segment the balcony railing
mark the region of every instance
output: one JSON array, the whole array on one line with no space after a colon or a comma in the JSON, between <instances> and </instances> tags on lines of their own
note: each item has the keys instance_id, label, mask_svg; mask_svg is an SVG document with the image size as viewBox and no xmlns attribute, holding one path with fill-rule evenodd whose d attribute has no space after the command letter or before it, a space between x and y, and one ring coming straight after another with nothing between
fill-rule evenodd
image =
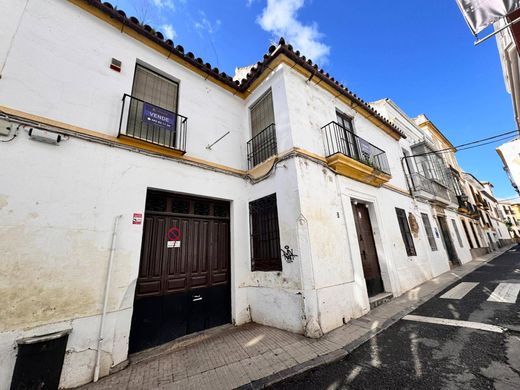
<instances>
[{"instance_id":1,"label":"balcony railing","mask_svg":"<svg viewBox=\"0 0 520 390\"><path fill-rule=\"evenodd\" d=\"M386 154L384 151L348 130L336 122L332 122L322 127L325 135L325 145L327 158L337 153L342 154L356 160L377 170L385 173L390 174L390 170Z\"/></svg>"},{"instance_id":2,"label":"balcony railing","mask_svg":"<svg viewBox=\"0 0 520 390\"><path fill-rule=\"evenodd\" d=\"M459 207L459 210L466 213L473 218L479 217L479 215L478 210L476 206L469 202L469 197L466 195L457 195L457 199Z\"/></svg>"},{"instance_id":3,"label":"balcony railing","mask_svg":"<svg viewBox=\"0 0 520 390\"><path fill-rule=\"evenodd\" d=\"M435 180L422 175L419 173L415 172L409 175L408 175L411 186L414 191L423 191L428 193L434 196L439 197L449 202L455 202L455 194L449 189Z\"/></svg>"},{"instance_id":4,"label":"balcony railing","mask_svg":"<svg viewBox=\"0 0 520 390\"><path fill-rule=\"evenodd\" d=\"M247 142L247 150L248 168L250 169L259 164L267 160L268 158L277 154L277 144L275 123L273 123L267 127Z\"/></svg>"},{"instance_id":5,"label":"balcony railing","mask_svg":"<svg viewBox=\"0 0 520 390\"><path fill-rule=\"evenodd\" d=\"M186 148L187 124L187 118L167 109L152 104L124 93L120 120L118 137L122 135L128 137L156 145L180 151L185 152Z\"/></svg>"}]
</instances>

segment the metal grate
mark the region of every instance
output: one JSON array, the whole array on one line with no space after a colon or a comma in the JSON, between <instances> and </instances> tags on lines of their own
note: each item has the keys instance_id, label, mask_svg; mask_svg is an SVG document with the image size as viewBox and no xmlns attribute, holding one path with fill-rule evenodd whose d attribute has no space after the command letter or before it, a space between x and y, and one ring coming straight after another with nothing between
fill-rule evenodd
<instances>
[{"instance_id":1,"label":"metal grate","mask_svg":"<svg viewBox=\"0 0 520 390\"><path fill-rule=\"evenodd\" d=\"M340 153L363 163L385 173L390 174L390 169L388 163L387 157L385 152L352 132L348 129L338 123L333 121L321 128L325 135L325 145L327 157Z\"/></svg>"},{"instance_id":2,"label":"metal grate","mask_svg":"<svg viewBox=\"0 0 520 390\"><path fill-rule=\"evenodd\" d=\"M119 135L130 137L168 148L182 151L186 151L187 122L187 118L181 115L124 93L119 128ZM166 118L163 123L155 124L145 119L143 113L147 110L155 110ZM126 128L122 128L124 123L126 123Z\"/></svg>"},{"instance_id":3,"label":"metal grate","mask_svg":"<svg viewBox=\"0 0 520 390\"><path fill-rule=\"evenodd\" d=\"M250 215L251 248L252 256L252 271L281 271L282 269L279 230L278 222L276 193L249 203Z\"/></svg>"},{"instance_id":4,"label":"metal grate","mask_svg":"<svg viewBox=\"0 0 520 390\"><path fill-rule=\"evenodd\" d=\"M277 144L275 124L272 123L249 141L247 144L247 150L248 168L250 169L268 159L268 158L277 154Z\"/></svg>"}]
</instances>

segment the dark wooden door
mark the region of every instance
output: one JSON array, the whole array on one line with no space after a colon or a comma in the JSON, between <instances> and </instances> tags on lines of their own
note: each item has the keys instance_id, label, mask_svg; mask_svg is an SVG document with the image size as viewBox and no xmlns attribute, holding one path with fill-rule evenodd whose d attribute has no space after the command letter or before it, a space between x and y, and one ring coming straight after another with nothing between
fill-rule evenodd
<instances>
[{"instance_id":1,"label":"dark wooden door","mask_svg":"<svg viewBox=\"0 0 520 390\"><path fill-rule=\"evenodd\" d=\"M365 279L369 296L374 296L384 291L374 238L373 232L369 215L368 209L365 205L360 203L356 204L353 203L352 205L362 262Z\"/></svg>"},{"instance_id":2,"label":"dark wooden door","mask_svg":"<svg viewBox=\"0 0 520 390\"><path fill-rule=\"evenodd\" d=\"M454 265L459 265L459 260L452 241L446 218L441 216L437 217L440 227L444 245L446 249L448 255L449 261Z\"/></svg>"},{"instance_id":3,"label":"dark wooden door","mask_svg":"<svg viewBox=\"0 0 520 390\"><path fill-rule=\"evenodd\" d=\"M134 352L170 341L184 335L227 323L231 321L229 276L230 268L229 204L205 199L193 198L169 194L152 193L148 196L144 222L141 260L136 289L130 339L130 352ZM176 238L172 246L168 234L173 228L176 232Z\"/></svg>"}]
</instances>

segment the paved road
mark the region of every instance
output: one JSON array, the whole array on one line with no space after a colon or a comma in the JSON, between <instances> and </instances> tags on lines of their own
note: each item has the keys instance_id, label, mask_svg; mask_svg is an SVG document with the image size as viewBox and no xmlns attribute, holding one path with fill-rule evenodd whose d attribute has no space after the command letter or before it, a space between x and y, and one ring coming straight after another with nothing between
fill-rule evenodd
<instances>
[{"instance_id":1,"label":"paved road","mask_svg":"<svg viewBox=\"0 0 520 390\"><path fill-rule=\"evenodd\" d=\"M342 361L318 368L275 385L272 389L488 389L520 389L520 246L514 248L450 286L406 317L363 345Z\"/></svg>"}]
</instances>

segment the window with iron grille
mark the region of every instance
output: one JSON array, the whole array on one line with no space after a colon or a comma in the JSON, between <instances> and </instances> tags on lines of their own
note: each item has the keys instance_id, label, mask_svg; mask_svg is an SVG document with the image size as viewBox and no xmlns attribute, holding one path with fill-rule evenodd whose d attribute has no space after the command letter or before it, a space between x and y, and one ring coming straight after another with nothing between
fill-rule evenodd
<instances>
[{"instance_id":1,"label":"window with iron grille","mask_svg":"<svg viewBox=\"0 0 520 390\"><path fill-rule=\"evenodd\" d=\"M252 139L247 143L249 169L277 154L277 145L274 112L271 90L264 94L250 109L251 121Z\"/></svg>"},{"instance_id":2,"label":"window with iron grille","mask_svg":"<svg viewBox=\"0 0 520 390\"><path fill-rule=\"evenodd\" d=\"M395 208L396 212L398 221L402 236L404 244L405 244L406 250L408 256L415 256L417 255L413 240L410 229L405 210L399 208Z\"/></svg>"},{"instance_id":3,"label":"window with iron grille","mask_svg":"<svg viewBox=\"0 0 520 390\"><path fill-rule=\"evenodd\" d=\"M427 234L428 241L432 251L436 251L438 250L437 246L433 232L430 221L427 214L425 213L421 213L422 220Z\"/></svg>"},{"instance_id":4,"label":"window with iron grille","mask_svg":"<svg viewBox=\"0 0 520 390\"><path fill-rule=\"evenodd\" d=\"M456 223L456 222L453 218L452 221L453 227L454 229L456 234L460 247L463 247L463 243L458 229Z\"/></svg>"},{"instance_id":5,"label":"window with iron grille","mask_svg":"<svg viewBox=\"0 0 520 390\"><path fill-rule=\"evenodd\" d=\"M250 219L251 249L251 263L252 271L282 271L282 266L277 209L276 193L249 203Z\"/></svg>"}]
</instances>

